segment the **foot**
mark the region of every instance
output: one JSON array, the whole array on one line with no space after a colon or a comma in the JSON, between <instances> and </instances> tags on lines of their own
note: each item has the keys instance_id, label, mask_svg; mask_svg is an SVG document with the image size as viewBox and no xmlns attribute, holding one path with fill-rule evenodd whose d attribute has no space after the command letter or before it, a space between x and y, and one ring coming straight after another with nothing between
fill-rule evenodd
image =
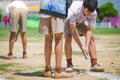
<instances>
[{"instance_id":1,"label":"foot","mask_svg":"<svg viewBox=\"0 0 120 80\"><path fill-rule=\"evenodd\" d=\"M99 72L104 72L104 67L103 69L100 65L96 64L93 66L91 66L90 71Z\"/></svg>"},{"instance_id":2,"label":"foot","mask_svg":"<svg viewBox=\"0 0 120 80\"><path fill-rule=\"evenodd\" d=\"M5 58L5 59L9 59L9 60L13 59L12 53L9 53Z\"/></svg>"},{"instance_id":3,"label":"foot","mask_svg":"<svg viewBox=\"0 0 120 80\"><path fill-rule=\"evenodd\" d=\"M52 75L51 71L44 71L42 75L44 77L48 77L49 79Z\"/></svg>"},{"instance_id":4,"label":"foot","mask_svg":"<svg viewBox=\"0 0 120 80\"><path fill-rule=\"evenodd\" d=\"M68 74L68 73L61 71L63 72L57 73L59 72L55 72L54 77L55 78L72 78L74 76L72 74Z\"/></svg>"},{"instance_id":5,"label":"foot","mask_svg":"<svg viewBox=\"0 0 120 80\"><path fill-rule=\"evenodd\" d=\"M28 58L26 53L25 55L24 53L23 58L24 59Z\"/></svg>"},{"instance_id":6,"label":"foot","mask_svg":"<svg viewBox=\"0 0 120 80\"><path fill-rule=\"evenodd\" d=\"M73 71L73 66L70 66L66 68L65 71L66 72L73 72L74 70Z\"/></svg>"},{"instance_id":7,"label":"foot","mask_svg":"<svg viewBox=\"0 0 120 80\"><path fill-rule=\"evenodd\" d=\"M25 52L23 52L23 59L29 58L27 56L27 53Z\"/></svg>"}]
</instances>

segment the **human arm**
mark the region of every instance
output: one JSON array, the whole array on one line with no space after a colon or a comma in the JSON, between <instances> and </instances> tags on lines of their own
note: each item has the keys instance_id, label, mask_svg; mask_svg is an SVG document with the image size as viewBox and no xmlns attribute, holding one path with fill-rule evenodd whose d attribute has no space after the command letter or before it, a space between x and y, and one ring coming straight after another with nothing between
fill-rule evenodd
<instances>
[{"instance_id":1,"label":"human arm","mask_svg":"<svg viewBox=\"0 0 120 80\"><path fill-rule=\"evenodd\" d=\"M81 50L82 48L82 44L75 30L76 26L75 24L71 24L70 27L71 34L73 37L75 41L78 45Z\"/></svg>"},{"instance_id":2,"label":"human arm","mask_svg":"<svg viewBox=\"0 0 120 80\"><path fill-rule=\"evenodd\" d=\"M92 34L93 23L94 25L96 22L97 12L95 10L90 17L84 22L86 22L85 25L87 25L87 31L85 35L86 36L85 43L85 50L88 54L89 49L88 51L89 47Z\"/></svg>"},{"instance_id":3,"label":"human arm","mask_svg":"<svg viewBox=\"0 0 120 80\"><path fill-rule=\"evenodd\" d=\"M92 34L92 25L90 23L88 26L88 29L85 35L86 36L85 41L85 51L88 55L89 50L89 46Z\"/></svg>"},{"instance_id":4,"label":"human arm","mask_svg":"<svg viewBox=\"0 0 120 80\"><path fill-rule=\"evenodd\" d=\"M73 38L81 50L85 58L86 59L87 59L87 55L88 55L85 51L84 47L83 47L81 42L75 30L76 25L70 25L70 28L71 34L73 37Z\"/></svg>"}]
</instances>

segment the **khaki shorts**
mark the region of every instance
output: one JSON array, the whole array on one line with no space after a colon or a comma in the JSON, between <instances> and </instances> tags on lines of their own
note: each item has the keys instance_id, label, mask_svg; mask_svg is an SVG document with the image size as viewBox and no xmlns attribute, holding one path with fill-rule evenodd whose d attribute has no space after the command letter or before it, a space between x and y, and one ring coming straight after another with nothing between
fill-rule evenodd
<instances>
[{"instance_id":1,"label":"khaki shorts","mask_svg":"<svg viewBox=\"0 0 120 80\"><path fill-rule=\"evenodd\" d=\"M82 23L76 24L76 28L79 35L82 36L80 35L85 35L85 34L87 31L87 27L84 23L83 21ZM65 24L65 30L64 28L65 35L70 35L71 34L70 30L70 26L69 21L66 21Z\"/></svg>"},{"instance_id":2,"label":"khaki shorts","mask_svg":"<svg viewBox=\"0 0 120 80\"><path fill-rule=\"evenodd\" d=\"M11 32L16 32L16 29L19 23L20 32L25 32L26 30L26 23L27 15L27 11L25 9L21 8L14 8L10 10L10 14L9 23L9 28Z\"/></svg>"},{"instance_id":3,"label":"khaki shorts","mask_svg":"<svg viewBox=\"0 0 120 80\"><path fill-rule=\"evenodd\" d=\"M63 33L64 31L64 20L59 18L51 17L47 18L40 18L39 32L42 34L50 34L59 33Z\"/></svg>"}]
</instances>

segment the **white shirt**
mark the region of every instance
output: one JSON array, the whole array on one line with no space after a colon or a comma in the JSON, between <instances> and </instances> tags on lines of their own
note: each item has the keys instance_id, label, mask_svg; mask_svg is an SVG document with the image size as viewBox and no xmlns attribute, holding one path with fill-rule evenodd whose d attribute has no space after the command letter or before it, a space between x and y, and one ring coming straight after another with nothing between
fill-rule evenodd
<instances>
[{"instance_id":1,"label":"white shirt","mask_svg":"<svg viewBox=\"0 0 120 80\"><path fill-rule=\"evenodd\" d=\"M27 6L21 1L19 0L18 1L14 1L8 5L7 4L6 11L8 15L9 12L11 7L13 6L17 8L22 8L26 10L27 12L28 10Z\"/></svg>"},{"instance_id":2,"label":"white shirt","mask_svg":"<svg viewBox=\"0 0 120 80\"><path fill-rule=\"evenodd\" d=\"M40 13L40 17L43 18L49 18L51 16L49 15Z\"/></svg>"},{"instance_id":3,"label":"white shirt","mask_svg":"<svg viewBox=\"0 0 120 80\"><path fill-rule=\"evenodd\" d=\"M68 15L67 19L69 19L69 23L72 24L80 23L84 21L86 21L90 24L92 24L96 23L97 12L95 10L90 16L86 16L83 14L82 5L83 7L83 2L81 1L74 1L71 5L69 9L68 10Z\"/></svg>"}]
</instances>

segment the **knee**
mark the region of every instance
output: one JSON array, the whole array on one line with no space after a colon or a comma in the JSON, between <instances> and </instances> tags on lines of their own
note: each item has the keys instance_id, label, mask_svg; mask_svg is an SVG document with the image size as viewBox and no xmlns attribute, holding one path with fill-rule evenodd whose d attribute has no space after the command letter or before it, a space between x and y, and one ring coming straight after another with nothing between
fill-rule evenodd
<instances>
[{"instance_id":1,"label":"knee","mask_svg":"<svg viewBox=\"0 0 120 80\"><path fill-rule=\"evenodd\" d=\"M72 35L66 35L65 38L65 42L67 43L71 43L72 41Z\"/></svg>"},{"instance_id":2,"label":"knee","mask_svg":"<svg viewBox=\"0 0 120 80\"><path fill-rule=\"evenodd\" d=\"M62 34L56 34L55 37L55 41L60 41L62 38Z\"/></svg>"},{"instance_id":3,"label":"knee","mask_svg":"<svg viewBox=\"0 0 120 80\"><path fill-rule=\"evenodd\" d=\"M51 35L46 35L45 37L45 41L48 42L52 42L53 38L53 36Z\"/></svg>"},{"instance_id":4,"label":"knee","mask_svg":"<svg viewBox=\"0 0 120 80\"><path fill-rule=\"evenodd\" d=\"M10 37L11 40L15 38L16 37L16 33L15 32L11 32Z\"/></svg>"}]
</instances>

